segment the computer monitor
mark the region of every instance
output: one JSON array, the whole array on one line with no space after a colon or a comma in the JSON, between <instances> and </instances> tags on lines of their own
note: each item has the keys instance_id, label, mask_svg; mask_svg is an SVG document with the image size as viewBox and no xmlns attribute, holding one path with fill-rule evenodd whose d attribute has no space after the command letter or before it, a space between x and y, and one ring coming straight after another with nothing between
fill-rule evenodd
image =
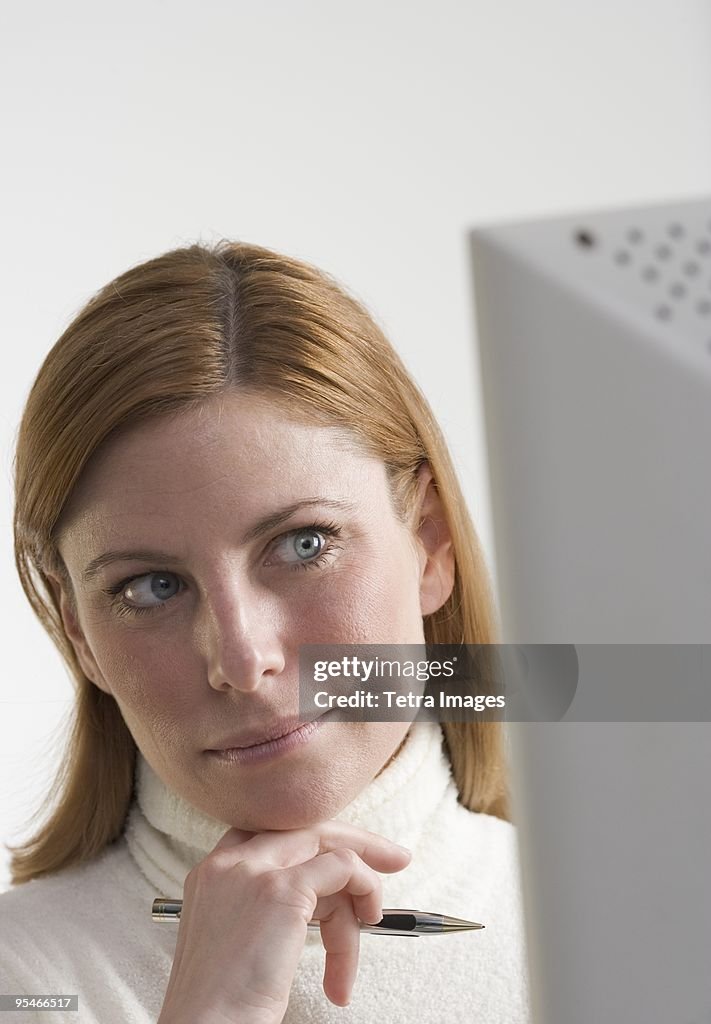
<instances>
[{"instance_id":1,"label":"computer monitor","mask_svg":"<svg viewBox=\"0 0 711 1024\"><path fill-rule=\"evenodd\" d=\"M711 197L646 206L602 210L476 227L470 234L476 317L488 449L502 641L518 644L637 645L649 655L652 645L706 645L711 638ZM600 1020L645 1024L708 1024L711 1017L711 725L706 721L615 721L614 711L593 722L575 716L576 700L560 722L509 723L514 815L518 828L536 1024L599 1024Z\"/></svg>"}]
</instances>

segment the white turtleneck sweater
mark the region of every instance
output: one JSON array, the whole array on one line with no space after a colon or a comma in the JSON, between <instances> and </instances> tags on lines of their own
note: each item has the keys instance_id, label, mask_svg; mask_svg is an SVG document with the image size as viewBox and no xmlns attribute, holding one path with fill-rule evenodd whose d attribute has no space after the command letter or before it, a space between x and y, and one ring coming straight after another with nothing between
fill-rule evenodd
<instances>
[{"instance_id":1,"label":"white turtleneck sweater","mask_svg":"<svg viewBox=\"0 0 711 1024\"><path fill-rule=\"evenodd\" d=\"M325 953L318 930L309 931L293 983L284 1024L402 1024L423 1021L434 1024L529 1024L530 1014L515 826L494 817L468 811L459 802L438 723L414 723L396 757L336 818L376 832L412 849L412 861L403 871L383 876L383 906L421 909L481 922L485 930L407 938L362 934L357 978L349 1007L337 1007L327 1000L322 987ZM156 1024L173 962L178 923L152 921L151 909L154 896L182 898L185 876L216 844L228 826L199 812L164 784L138 752L135 800L129 811L124 835L89 863L9 889L0 896L0 994L79 994L79 1011L15 1011L12 1024Z\"/></svg>"}]
</instances>

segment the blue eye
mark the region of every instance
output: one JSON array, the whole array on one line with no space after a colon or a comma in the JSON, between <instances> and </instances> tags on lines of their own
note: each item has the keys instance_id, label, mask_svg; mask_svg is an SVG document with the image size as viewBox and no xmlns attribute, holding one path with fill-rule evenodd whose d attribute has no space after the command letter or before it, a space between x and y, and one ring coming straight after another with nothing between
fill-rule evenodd
<instances>
[{"instance_id":1,"label":"blue eye","mask_svg":"<svg viewBox=\"0 0 711 1024\"><path fill-rule=\"evenodd\" d=\"M124 596L143 589L145 597L146 588L142 586L145 581L150 581L147 588L154 597L161 599L167 599L173 596L177 590L171 592L171 580L176 581L178 590L180 586L177 576L171 573L162 571L154 571L126 579L103 592L114 597L112 604L119 614L140 614L156 610L166 603L166 600L159 600L159 604L145 605L137 605L130 601L126 601Z\"/></svg>"},{"instance_id":2,"label":"blue eye","mask_svg":"<svg viewBox=\"0 0 711 1024\"><path fill-rule=\"evenodd\" d=\"M328 524L317 524L291 531L283 535L273 547L273 551L286 550L286 557L275 559L270 555L267 565L285 563L291 571L305 570L322 566L337 548L335 540L340 534L340 530L334 523ZM289 557L290 553L296 557Z\"/></svg>"},{"instance_id":3,"label":"blue eye","mask_svg":"<svg viewBox=\"0 0 711 1024\"><path fill-rule=\"evenodd\" d=\"M324 538L315 530L309 528L301 530L287 536L287 549L295 552L299 561L315 560L316 556L320 555L326 546Z\"/></svg>"},{"instance_id":4,"label":"blue eye","mask_svg":"<svg viewBox=\"0 0 711 1024\"><path fill-rule=\"evenodd\" d=\"M141 583L145 580L150 580L149 590L154 597L161 599L169 598L175 595L171 591L171 579L176 580L177 578L172 573L157 572L147 574L142 577L138 577L127 586L126 592L140 590Z\"/></svg>"}]
</instances>

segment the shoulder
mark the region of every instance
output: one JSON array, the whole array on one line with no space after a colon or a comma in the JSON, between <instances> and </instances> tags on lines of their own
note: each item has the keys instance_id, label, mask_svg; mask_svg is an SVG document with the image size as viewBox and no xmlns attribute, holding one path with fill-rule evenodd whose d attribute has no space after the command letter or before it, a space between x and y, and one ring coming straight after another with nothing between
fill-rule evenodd
<instances>
[{"instance_id":1,"label":"shoulder","mask_svg":"<svg viewBox=\"0 0 711 1024\"><path fill-rule=\"evenodd\" d=\"M493 965L497 965L505 982L504 989L520 1001L520 1018L514 1014L515 1019L528 1020L530 1016L528 967L526 949L525 913L520 860L518 830L515 824L491 815L470 811L458 802L454 813L462 858L460 870L468 882L471 918L485 923L485 932L481 932L481 949L487 948ZM452 906L460 906L461 892L454 883L449 890ZM501 999L506 999L503 989Z\"/></svg>"},{"instance_id":2,"label":"shoulder","mask_svg":"<svg viewBox=\"0 0 711 1024\"><path fill-rule=\"evenodd\" d=\"M13 887L0 895L0 959L10 972L13 967L17 982L35 983L42 979L56 976L58 962L69 966L69 958L75 963L83 954L90 955L97 941L109 938L113 921L120 920L127 901L136 901L137 889L144 891L124 842L111 845L90 861Z\"/></svg>"},{"instance_id":3,"label":"shoulder","mask_svg":"<svg viewBox=\"0 0 711 1024\"><path fill-rule=\"evenodd\" d=\"M408 888L421 894L423 907L484 924L484 929L462 944L468 955L475 949L477 969L482 979L482 998L491 1009L490 1018L484 1011L483 1019L527 1021L531 1018L528 1008L529 990L524 913L519 856L518 829L513 823L485 813L470 811L459 802L456 787L452 784L437 812L427 823L427 830L420 847L414 851L413 871L418 872L417 885L411 884ZM507 1007L506 1019L500 1007ZM467 969L473 970L471 960Z\"/></svg>"},{"instance_id":4,"label":"shoulder","mask_svg":"<svg viewBox=\"0 0 711 1024\"><path fill-rule=\"evenodd\" d=\"M447 836L451 848L459 848L472 863L493 860L511 867L518 864L518 831L516 826L511 822L489 814L469 810L459 800L458 793L453 781L451 781L436 816L430 822L431 829Z\"/></svg>"},{"instance_id":5,"label":"shoulder","mask_svg":"<svg viewBox=\"0 0 711 1024\"><path fill-rule=\"evenodd\" d=\"M440 815L429 823L431 847L435 860L451 866L449 874L452 880L468 879L470 889L479 906L496 908L498 913L506 913L520 916L520 905L522 900L518 834L517 827L512 823L492 815L470 811L459 802L456 789L453 784L449 789Z\"/></svg>"},{"instance_id":6,"label":"shoulder","mask_svg":"<svg viewBox=\"0 0 711 1024\"><path fill-rule=\"evenodd\" d=\"M106 847L102 852L90 860L11 888L0 894L0 904L3 935L8 921L21 926L23 931L30 929L36 913L41 909L50 912L50 920L57 916L56 911L65 906L69 906L76 910L78 906L88 901L98 888L104 898L109 891L105 886L123 888L128 884L127 871L130 871L130 858L124 842L120 841Z\"/></svg>"},{"instance_id":7,"label":"shoulder","mask_svg":"<svg viewBox=\"0 0 711 1024\"><path fill-rule=\"evenodd\" d=\"M162 996L174 956L176 937L173 929L162 929L153 923L150 911L154 888L141 874L122 837L89 862L19 885L0 895L0 971L4 991L20 993L78 993L81 1020L87 1024L143 1024L158 1019Z\"/></svg>"},{"instance_id":8,"label":"shoulder","mask_svg":"<svg viewBox=\"0 0 711 1024\"><path fill-rule=\"evenodd\" d=\"M490 814L471 811L457 801L453 814L453 819L458 829L473 841L472 853L476 852L481 857L492 858L509 869L518 865L519 852L518 829L513 823Z\"/></svg>"}]
</instances>

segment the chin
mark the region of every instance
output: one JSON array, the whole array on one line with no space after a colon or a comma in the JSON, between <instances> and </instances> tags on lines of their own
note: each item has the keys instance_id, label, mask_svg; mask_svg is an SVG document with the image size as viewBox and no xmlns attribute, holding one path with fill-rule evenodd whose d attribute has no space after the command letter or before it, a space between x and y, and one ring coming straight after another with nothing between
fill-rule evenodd
<instances>
[{"instance_id":1,"label":"chin","mask_svg":"<svg viewBox=\"0 0 711 1024\"><path fill-rule=\"evenodd\" d=\"M293 793L285 793L276 795L257 809L246 809L230 814L229 819L234 821L234 827L250 831L278 831L305 828L333 818L349 802L350 798L338 800L334 794L320 794L312 790L305 797L300 798Z\"/></svg>"}]
</instances>

